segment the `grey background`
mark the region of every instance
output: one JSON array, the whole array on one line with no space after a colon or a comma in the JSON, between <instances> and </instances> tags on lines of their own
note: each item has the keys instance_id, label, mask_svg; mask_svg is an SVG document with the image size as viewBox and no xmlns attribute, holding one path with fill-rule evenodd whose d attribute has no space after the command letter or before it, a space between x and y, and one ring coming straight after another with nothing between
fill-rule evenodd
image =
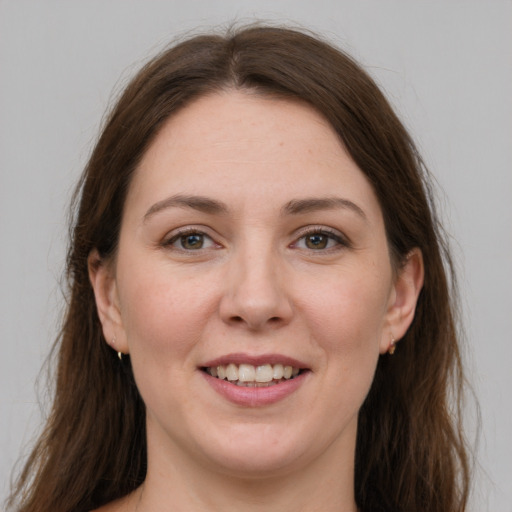
<instances>
[{"instance_id":1,"label":"grey background","mask_svg":"<svg viewBox=\"0 0 512 512\"><path fill-rule=\"evenodd\" d=\"M145 59L177 35L194 28L258 19L296 22L326 35L365 64L384 89L412 133L444 192L440 194L441 211L454 241L454 248L461 279L464 315L468 336L467 361L470 378L482 407L482 433L478 453L477 476L471 511L512 512L512 370L512 171L512 1L314 0L193 1L123 0L52 1L48 0L0 0L0 370L0 501L6 496L10 471L39 426L45 400L44 385L38 398L35 382L56 333L62 307L61 281L66 243L66 211L70 193L92 147L104 111L113 96ZM475 409L469 409L467 422L471 436L474 432Z\"/></svg>"}]
</instances>

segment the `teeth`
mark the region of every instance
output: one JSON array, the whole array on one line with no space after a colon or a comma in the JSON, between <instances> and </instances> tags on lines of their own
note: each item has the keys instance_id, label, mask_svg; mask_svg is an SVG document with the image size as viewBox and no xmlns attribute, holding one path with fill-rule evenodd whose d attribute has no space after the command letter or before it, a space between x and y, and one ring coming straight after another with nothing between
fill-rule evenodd
<instances>
[{"instance_id":1,"label":"teeth","mask_svg":"<svg viewBox=\"0 0 512 512\"><path fill-rule=\"evenodd\" d=\"M269 382L273 380L273 369L271 365L269 364L268 364L256 367L255 377L255 381L260 383Z\"/></svg>"},{"instance_id":2,"label":"teeth","mask_svg":"<svg viewBox=\"0 0 512 512\"><path fill-rule=\"evenodd\" d=\"M231 363L227 365L225 373L227 380L231 381L235 381L239 380L239 371L236 365L235 365Z\"/></svg>"},{"instance_id":3,"label":"teeth","mask_svg":"<svg viewBox=\"0 0 512 512\"><path fill-rule=\"evenodd\" d=\"M255 367L251 365L247 364L243 364L239 365L239 381L244 382L252 382L255 380L256 372Z\"/></svg>"},{"instance_id":4,"label":"teeth","mask_svg":"<svg viewBox=\"0 0 512 512\"><path fill-rule=\"evenodd\" d=\"M277 384L279 381L291 379L299 374L300 369L288 365L276 364L275 365L267 364L255 366L248 364L242 364L238 365L231 363L227 365L221 365L214 367L209 367L206 369L209 374L222 380L227 380L240 386L253 387L264 387Z\"/></svg>"},{"instance_id":5,"label":"teeth","mask_svg":"<svg viewBox=\"0 0 512 512\"><path fill-rule=\"evenodd\" d=\"M275 379L279 379L283 378L284 374L284 370L283 365L279 364L275 364L273 368L273 378Z\"/></svg>"},{"instance_id":6,"label":"teeth","mask_svg":"<svg viewBox=\"0 0 512 512\"><path fill-rule=\"evenodd\" d=\"M245 382L237 381L235 384L240 387L269 387L278 384L278 382L274 382L274 381L262 383L254 382Z\"/></svg>"},{"instance_id":7,"label":"teeth","mask_svg":"<svg viewBox=\"0 0 512 512\"><path fill-rule=\"evenodd\" d=\"M216 371L217 369L217 378L222 379L222 380L226 378L226 370L224 366L217 366ZM213 375L211 371L210 374L212 374Z\"/></svg>"}]
</instances>

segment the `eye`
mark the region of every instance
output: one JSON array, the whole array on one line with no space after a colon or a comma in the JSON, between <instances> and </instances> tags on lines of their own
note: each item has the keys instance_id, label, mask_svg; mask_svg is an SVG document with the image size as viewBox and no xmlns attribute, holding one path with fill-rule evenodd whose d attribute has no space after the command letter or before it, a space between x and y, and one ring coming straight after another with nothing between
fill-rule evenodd
<instances>
[{"instance_id":1,"label":"eye","mask_svg":"<svg viewBox=\"0 0 512 512\"><path fill-rule=\"evenodd\" d=\"M200 231L196 230L187 230L185 231L181 231L173 236L164 243L165 247L170 247L184 251L195 251L215 247L217 245L211 237Z\"/></svg>"},{"instance_id":2,"label":"eye","mask_svg":"<svg viewBox=\"0 0 512 512\"><path fill-rule=\"evenodd\" d=\"M347 242L339 233L322 228L322 229L315 228L303 234L292 246L296 248L308 250L319 251L333 249L339 246L345 247L349 244Z\"/></svg>"}]
</instances>

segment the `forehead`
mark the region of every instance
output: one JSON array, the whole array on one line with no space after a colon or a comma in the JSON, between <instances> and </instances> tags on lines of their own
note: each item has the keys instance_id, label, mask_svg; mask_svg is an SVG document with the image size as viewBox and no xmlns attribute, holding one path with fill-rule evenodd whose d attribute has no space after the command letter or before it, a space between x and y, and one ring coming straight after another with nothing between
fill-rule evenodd
<instances>
[{"instance_id":1,"label":"forehead","mask_svg":"<svg viewBox=\"0 0 512 512\"><path fill-rule=\"evenodd\" d=\"M247 204L275 201L283 203L296 198L335 194L351 195L351 199L365 203L367 208L380 216L380 210L369 182L353 161L329 123L309 105L295 101L264 97L253 93L230 91L202 97L182 109L165 123L141 161L130 189L128 202L135 196L143 202L157 201L177 193L215 195L218 199L232 203L238 201Z\"/></svg>"}]
</instances>

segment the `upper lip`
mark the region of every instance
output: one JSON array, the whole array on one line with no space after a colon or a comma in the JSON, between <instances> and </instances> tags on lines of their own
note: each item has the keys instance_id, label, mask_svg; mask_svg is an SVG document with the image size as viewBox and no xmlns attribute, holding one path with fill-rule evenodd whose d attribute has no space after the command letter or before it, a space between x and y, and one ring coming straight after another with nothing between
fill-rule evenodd
<instances>
[{"instance_id":1,"label":"upper lip","mask_svg":"<svg viewBox=\"0 0 512 512\"><path fill-rule=\"evenodd\" d=\"M308 367L305 363L288 356L274 353L257 355L252 355L244 353L233 353L224 355L208 361L200 366L204 368L226 365L231 363L239 365L240 364L249 364L255 366L259 366L267 364L275 365L276 364L281 364L284 366L290 366L301 369L307 369Z\"/></svg>"}]
</instances>

